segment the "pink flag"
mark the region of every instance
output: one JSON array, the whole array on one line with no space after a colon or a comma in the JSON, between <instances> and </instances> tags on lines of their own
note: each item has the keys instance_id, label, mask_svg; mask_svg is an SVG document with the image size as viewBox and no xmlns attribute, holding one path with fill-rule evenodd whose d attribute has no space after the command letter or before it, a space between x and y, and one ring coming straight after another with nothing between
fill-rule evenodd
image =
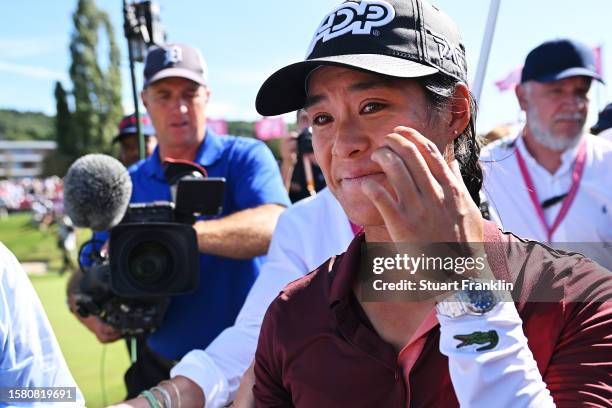
<instances>
[{"instance_id":1,"label":"pink flag","mask_svg":"<svg viewBox=\"0 0 612 408\"><path fill-rule=\"evenodd\" d=\"M600 77L603 78L603 67L602 60L603 62L602 53L602 47L601 45L594 48L593 51L595 58L595 68Z\"/></svg>"},{"instance_id":2,"label":"pink flag","mask_svg":"<svg viewBox=\"0 0 612 408\"><path fill-rule=\"evenodd\" d=\"M495 82L495 84L500 92L514 89L520 82L523 65L517 67L512 71L504 78Z\"/></svg>"},{"instance_id":3,"label":"pink flag","mask_svg":"<svg viewBox=\"0 0 612 408\"><path fill-rule=\"evenodd\" d=\"M279 138L284 137L287 133L287 128L285 124L282 116L277 116L275 117L264 117L259 120L255 123L255 129L256 137L261 140L267 140L275 138Z\"/></svg>"},{"instance_id":4,"label":"pink flag","mask_svg":"<svg viewBox=\"0 0 612 408\"><path fill-rule=\"evenodd\" d=\"M207 118L207 125L215 134L220 135L227 135L228 133L228 127L227 122L223 119L215 119Z\"/></svg>"}]
</instances>

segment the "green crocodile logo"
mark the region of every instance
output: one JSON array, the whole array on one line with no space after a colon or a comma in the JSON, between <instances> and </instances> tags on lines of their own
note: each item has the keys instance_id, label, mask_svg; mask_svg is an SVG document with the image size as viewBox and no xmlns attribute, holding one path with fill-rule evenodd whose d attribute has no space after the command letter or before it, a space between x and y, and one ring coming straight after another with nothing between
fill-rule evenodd
<instances>
[{"instance_id":1,"label":"green crocodile logo","mask_svg":"<svg viewBox=\"0 0 612 408\"><path fill-rule=\"evenodd\" d=\"M498 333L494 330L486 332L477 331L470 334L462 335L455 335L454 338L461 341L463 343L458 344L456 348L461 348L467 346L475 344L486 344L485 346L477 348L476 351L483 351L490 350L496 347L499 341Z\"/></svg>"}]
</instances>

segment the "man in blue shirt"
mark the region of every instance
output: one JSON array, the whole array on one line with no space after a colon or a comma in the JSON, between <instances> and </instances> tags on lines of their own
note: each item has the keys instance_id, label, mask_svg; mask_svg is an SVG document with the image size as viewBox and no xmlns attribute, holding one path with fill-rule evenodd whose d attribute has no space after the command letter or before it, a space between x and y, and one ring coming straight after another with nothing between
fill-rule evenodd
<instances>
[{"instance_id":1,"label":"man in blue shirt","mask_svg":"<svg viewBox=\"0 0 612 408\"><path fill-rule=\"evenodd\" d=\"M198 50L184 44L168 44L150 49L145 65L145 82L141 97L157 132L158 146L151 156L130 168L133 185L131 203L171 201L171 193L163 172L163 161L171 158L191 161L204 167L210 177L225 177L226 189L222 212L220 216L198 221L193 226L197 234L200 253L200 285L194 293L173 298L160 328L148 337L144 352L125 375L129 398L167 378L172 364L192 349L203 349L225 328L232 325L264 259L277 218L289 202L281 180L279 169L270 151L262 142L251 139L215 135L206 125L206 109L210 94L205 63Z\"/></svg>"}]
</instances>

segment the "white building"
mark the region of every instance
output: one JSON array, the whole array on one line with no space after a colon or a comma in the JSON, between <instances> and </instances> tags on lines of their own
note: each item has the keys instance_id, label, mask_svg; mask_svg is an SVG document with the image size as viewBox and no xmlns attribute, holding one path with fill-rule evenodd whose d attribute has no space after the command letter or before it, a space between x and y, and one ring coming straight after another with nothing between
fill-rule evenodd
<instances>
[{"instance_id":1,"label":"white building","mask_svg":"<svg viewBox=\"0 0 612 408\"><path fill-rule=\"evenodd\" d=\"M42 175L42 164L45 157L48 153L56 149L57 145L56 141L12 141L0 140L0 178L10 178L37 177Z\"/></svg>"}]
</instances>

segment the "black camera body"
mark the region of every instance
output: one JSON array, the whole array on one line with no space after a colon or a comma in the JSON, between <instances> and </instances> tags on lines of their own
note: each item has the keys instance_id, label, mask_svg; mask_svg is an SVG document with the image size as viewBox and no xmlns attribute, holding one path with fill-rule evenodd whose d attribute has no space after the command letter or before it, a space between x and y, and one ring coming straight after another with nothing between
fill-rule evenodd
<instances>
[{"instance_id":1,"label":"black camera body","mask_svg":"<svg viewBox=\"0 0 612 408\"><path fill-rule=\"evenodd\" d=\"M101 252L102 243L89 243L89 248L95 247L89 256L91 266L82 268L84 273L79 292L76 296L77 310L81 316L97 315L126 335L134 335L154 331L161 323L169 302L169 297L191 293L198 287L200 273L197 237L192 225L196 219L196 215L217 215L221 210L224 197L225 180L221 178L211 178L195 177L191 175L177 177L175 202L157 202L149 204L131 204L121 222L110 230L107 255Z\"/></svg>"},{"instance_id":2,"label":"black camera body","mask_svg":"<svg viewBox=\"0 0 612 408\"><path fill-rule=\"evenodd\" d=\"M124 297L142 297L171 296L189 293L197 288L199 281L199 257L196 233L190 224L184 224L173 221L173 208L168 204L154 204L140 207L130 207L127 216L128 220L119 224L111 230L109 245L110 275L110 288L116 295Z\"/></svg>"},{"instance_id":3,"label":"black camera body","mask_svg":"<svg viewBox=\"0 0 612 408\"><path fill-rule=\"evenodd\" d=\"M130 2L124 0L123 15L124 13L124 33L128 41L129 52L131 61L145 62L148 47L162 44L166 42L166 34L161 23L160 12L160 7L156 2L147 0Z\"/></svg>"},{"instance_id":4,"label":"black camera body","mask_svg":"<svg viewBox=\"0 0 612 408\"><path fill-rule=\"evenodd\" d=\"M313 153L314 151L312 143L312 131L310 127L303 129L300 133L297 138L297 153L298 157L302 157L304 155L309 153Z\"/></svg>"}]
</instances>

